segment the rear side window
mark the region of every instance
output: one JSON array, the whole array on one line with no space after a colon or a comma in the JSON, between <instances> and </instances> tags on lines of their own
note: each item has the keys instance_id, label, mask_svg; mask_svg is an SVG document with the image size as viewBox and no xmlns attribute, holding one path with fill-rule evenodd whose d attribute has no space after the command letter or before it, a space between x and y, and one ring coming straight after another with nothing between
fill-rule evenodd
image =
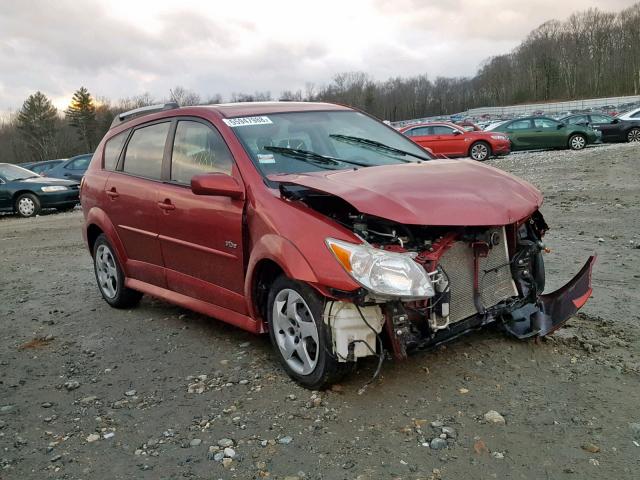
<instances>
[{"instance_id":1,"label":"rear side window","mask_svg":"<svg viewBox=\"0 0 640 480\"><path fill-rule=\"evenodd\" d=\"M576 124L587 123L588 121L586 116L581 115L579 116L569 117L566 123L572 124Z\"/></svg>"},{"instance_id":2,"label":"rear side window","mask_svg":"<svg viewBox=\"0 0 640 480\"><path fill-rule=\"evenodd\" d=\"M111 138L105 143L104 152L104 168L107 170L115 170L121 152L127 137L129 133L129 130L118 134Z\"/></svg>"},{"instance_id":3,"label":"rear side window","mask_svg":"<svg viewBox=\"0 0 640 480\"><path fill-rule=\"evenodd\" d=\"M165 144L170 125L169 121L137 129L133 133L127 147L124 160L123 171L128 173L153 179L161 179L162 162Z\"/></svg>"},{"instance_id":4,"label":"rear side window","mask_svg":"<svg viewBox=\"0 0 640 480\"><path fill-rule=\"evenodd\" d=\"M202 123L193 121L179 121L176 128L175 138L173 147L171 169L171 180L180 183L189 184L194 175L213 172L222 173L230 175L232 168L232 159L231 154L220 134L212 128Z\"/></svg>"},{"instance_id":5,"label":"rear side window","mask_svg":"<svg viewBox=\"0 0 640 480\"><path fill-rule=\"evenodd\" d=\"M530 128L530 121L528 120L519 120L521 121L516 121L509 124L507 128L513 130L527 129Z\"/></svg>"},{"instance_id":6,"label":"rear side window","mask_svg":"<svg viewBox=\"0 0 640 480\"><path fill-rule=\"evenodd\" d=\"M429 135L429 127L417 127L410 130L409 129L408 136L414 137L412 136L424 136Z\"/></svg>"},{"instance_id":7,"label":"rear side window","mask_svg":"<svg viewBox=\"0 0 640 480\"><path fill-rule=\"evenodd\" d=\"M434 136L435 135L453 135L454 131L454 129L449 127L440 125L437 125L432 127Z\"/></svg>"}]
</instances>

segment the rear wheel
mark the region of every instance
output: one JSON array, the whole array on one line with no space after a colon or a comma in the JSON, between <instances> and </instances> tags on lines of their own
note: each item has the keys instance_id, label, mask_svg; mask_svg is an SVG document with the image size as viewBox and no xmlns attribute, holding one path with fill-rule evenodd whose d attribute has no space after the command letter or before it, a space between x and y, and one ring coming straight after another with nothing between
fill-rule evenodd
<instances>
[{"instance_id":1,"label":"rear wheel","mask_svg":"<svg viewBox=\"0 0 640 480\"><path fill-rule=\"evenodd\" d=\"M490 145L485 142L480 141L473 144L470 148L469 152L469 156L473 159L477 161L484 161L490 156L491 152Z\"/></svg>"},{"instance_id":2,"label":"rear wheel","mask_svg":"<svg viewBox=\"0 0 640 480\"><path fill-rule=\"evenodd\" d=\"M281 275L274 282L270 290L268 300L268 319L270 338L283 367L290 377L303 386L310 389L321 389L338 380L346 370L350 364L340 363L329 353L332 349L329 333L323 321L323 313L324 303L321 297L307 285L290 279Z\"/></svg>"},{"instance_id":3,"label":"rear wheel","mask_svg":"<svg viewBox=\"0 0 640 480\"><path fill-rule=\"evenodd\" d=\"M40 211L41 207L40 202L38 198L35 194L31 193L23 193L17 197L14 208L17 214L21 216L26 218L36 216Z\"/></svg>"},{"instance_id":4,"label":"rear wheel","mask_svg":"<svg viewBox=\"0 0 640 480\"><path fill-rule=\"evenodd\" d=\"M627 141L630 142L640 142L640 128L632 128L627 134Z\"/></svg>"},{"instance_id":5,"label":"rear wheel","mask_svg":"<svg viewBox=\"0 0 640 480\"><path fill-rule=\"evenodd\" d=\"M142 293L128 288L124 285L125 277L112 247L104 234L100 234L96 240L93 253L94 263L94 269L99 289L105 301L111 306L117 308L129 308L135 306L141 299Z\"/></svg>"},{"instance_id":6,"label":"rear wheel","mask_svg":"<svg viewBox=\"0 0 640 480\"><path fill-rule=\"evenodd\" d=\"M569 139L569 148L573 150L580 150L586 147L587 141L585 136L581 134L573 134Z\"/></svg>"}]
</instances>

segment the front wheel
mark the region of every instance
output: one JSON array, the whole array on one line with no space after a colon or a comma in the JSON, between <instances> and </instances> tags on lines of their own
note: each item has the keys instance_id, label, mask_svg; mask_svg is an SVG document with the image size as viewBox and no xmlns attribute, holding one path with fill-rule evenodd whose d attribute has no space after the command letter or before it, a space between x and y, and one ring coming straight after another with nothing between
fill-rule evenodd
<instances>
[{"instance_id":1,"label":"front wheel","mask_svg":"<svg viewBox=\"0 0 640 480\"><path fill-rule=\"evenodd\" d=\"M570 137L569 142L569 148L573 150L581 150L585 148L587 143L586 137L584 135L580 134L575 134Z\"/></svg>"},{"instance_id":2,"label":"front wheel","mask_svg":"<svg viewBox=\"0 0 640 480\"><path fill-rule=\"evenodd\" d=\"M93 251L94 267L95 274L99 289L105 301L111 306L117 308L129 308L135 306L140 300L143 294L125 286L125 276L112 247L104 234L100 234L96 240Z\"/></svg>"},{"instance_id":3,"label":"front wheel","mask_svg":"<svg viewBox=\"0 0 640 480\"><path fill-rule=\"evenodd\" d=\"M630 142L640 142L640 128L632 128L627 134L627 141Z\"/></svg>"},{"instance_id":4,"label":"front wheel","mask_svg":"<svg viewBox=\"0 0 640 480\"><path fill-rule=\"evenodd\" d=\"M268 319L270 338L282 365L290 377L303 386L310 389L321 389L338 380L349 364L339 363L330 352L331 348L330 334L323 321L323 313L324 303L321 297L307 285L282 276L274 281L268 296Z\"/></svg>"},{"instance_id":5,"label":"front wheel","mask_svg":"<svg viewBox=\"0 0 640 480\"><path fill-rule=\"evenodd\" d=\"M491 153L491 149L489 145L485 142L480 141L473 144L470 149L470 154L469 154L471 158L477 161L485 161L489 157Z\"/></svg>"},{"instance_id":6,"label":"front wheel","mask_svg":"<svg viewBox=\"0 0 640 480\"><path fill-rule=\"evenodd\" d=\"M36 215L40 212L41 207L40 202L38 198L35 194L31 193L24 193L17 197L15 204L15 210L17 214L25 218L32 217Z\"/></svg>"}]
</instances>

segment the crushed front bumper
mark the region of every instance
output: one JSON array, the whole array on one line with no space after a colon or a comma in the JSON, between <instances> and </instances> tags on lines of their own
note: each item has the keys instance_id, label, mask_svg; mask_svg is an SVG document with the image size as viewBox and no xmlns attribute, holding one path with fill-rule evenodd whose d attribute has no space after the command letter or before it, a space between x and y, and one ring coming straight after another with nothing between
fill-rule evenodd
<instances>
[{"instance_id":1,"label":"crushed front bumper","mask_svg":"<svg viewBox=\"0 0 640 480\"><path fill-rule=\"evenodd\" d=\"M597 257L591 256L575 277L566 284L552 293L540 295L538 305L528 304L515 311L511 312L511 320L503 322L507 332L518 338L523 339L536 336L541 337L549 334L561 327L586 303L592 293L591 278L593 265Z\"/></svg>"}]
</instances>

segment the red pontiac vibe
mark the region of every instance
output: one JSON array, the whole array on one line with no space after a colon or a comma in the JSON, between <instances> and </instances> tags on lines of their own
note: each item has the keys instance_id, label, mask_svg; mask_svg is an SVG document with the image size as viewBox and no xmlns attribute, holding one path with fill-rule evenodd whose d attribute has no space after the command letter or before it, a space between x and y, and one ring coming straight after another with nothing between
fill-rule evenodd
<instances>
[{"instance_id":1,"label":"red pontiac vibe","mask_svg":"<svg viewBox=\"0 0 640 480\"><path fill-rule=\"evenodd\" d=\"M508 136L502 133L479 131L468 131L460 126L447 122L432 122L412 125L404 127L399 131L421 146L427 147L437 155L444 155L448 157L470 157L475 160L483 161L494 155L505 155L510 153L511 144Z\"/></svg>"},{"instance_id":2,"label":"red pontiac vibe","mask_svg":"<svg viewBox=\"0 0 640 480\"><path fill-rule=\"evenodd\" d=\"M542 294L545 284L542 238L548 228L539 210L543 197L533 186L500 170L469 160L434 160L428 152L388 126L363 113L344 106L320 103L268 102L178 108L175 104L143 108L119 115L97 149L80 189L85 222L83 234L92 255L99 291L113 308L132 308L145 293L257 333L268 332L283 367L292 378L308 388L320 388L333 382L361 357L376 356L381 362L386 348L399 360L416 350L430 348L492 323L520 339L547 335L564 324L589 299L593 256L570 282L555 292Z\"/></svg>"}]
</instances>

